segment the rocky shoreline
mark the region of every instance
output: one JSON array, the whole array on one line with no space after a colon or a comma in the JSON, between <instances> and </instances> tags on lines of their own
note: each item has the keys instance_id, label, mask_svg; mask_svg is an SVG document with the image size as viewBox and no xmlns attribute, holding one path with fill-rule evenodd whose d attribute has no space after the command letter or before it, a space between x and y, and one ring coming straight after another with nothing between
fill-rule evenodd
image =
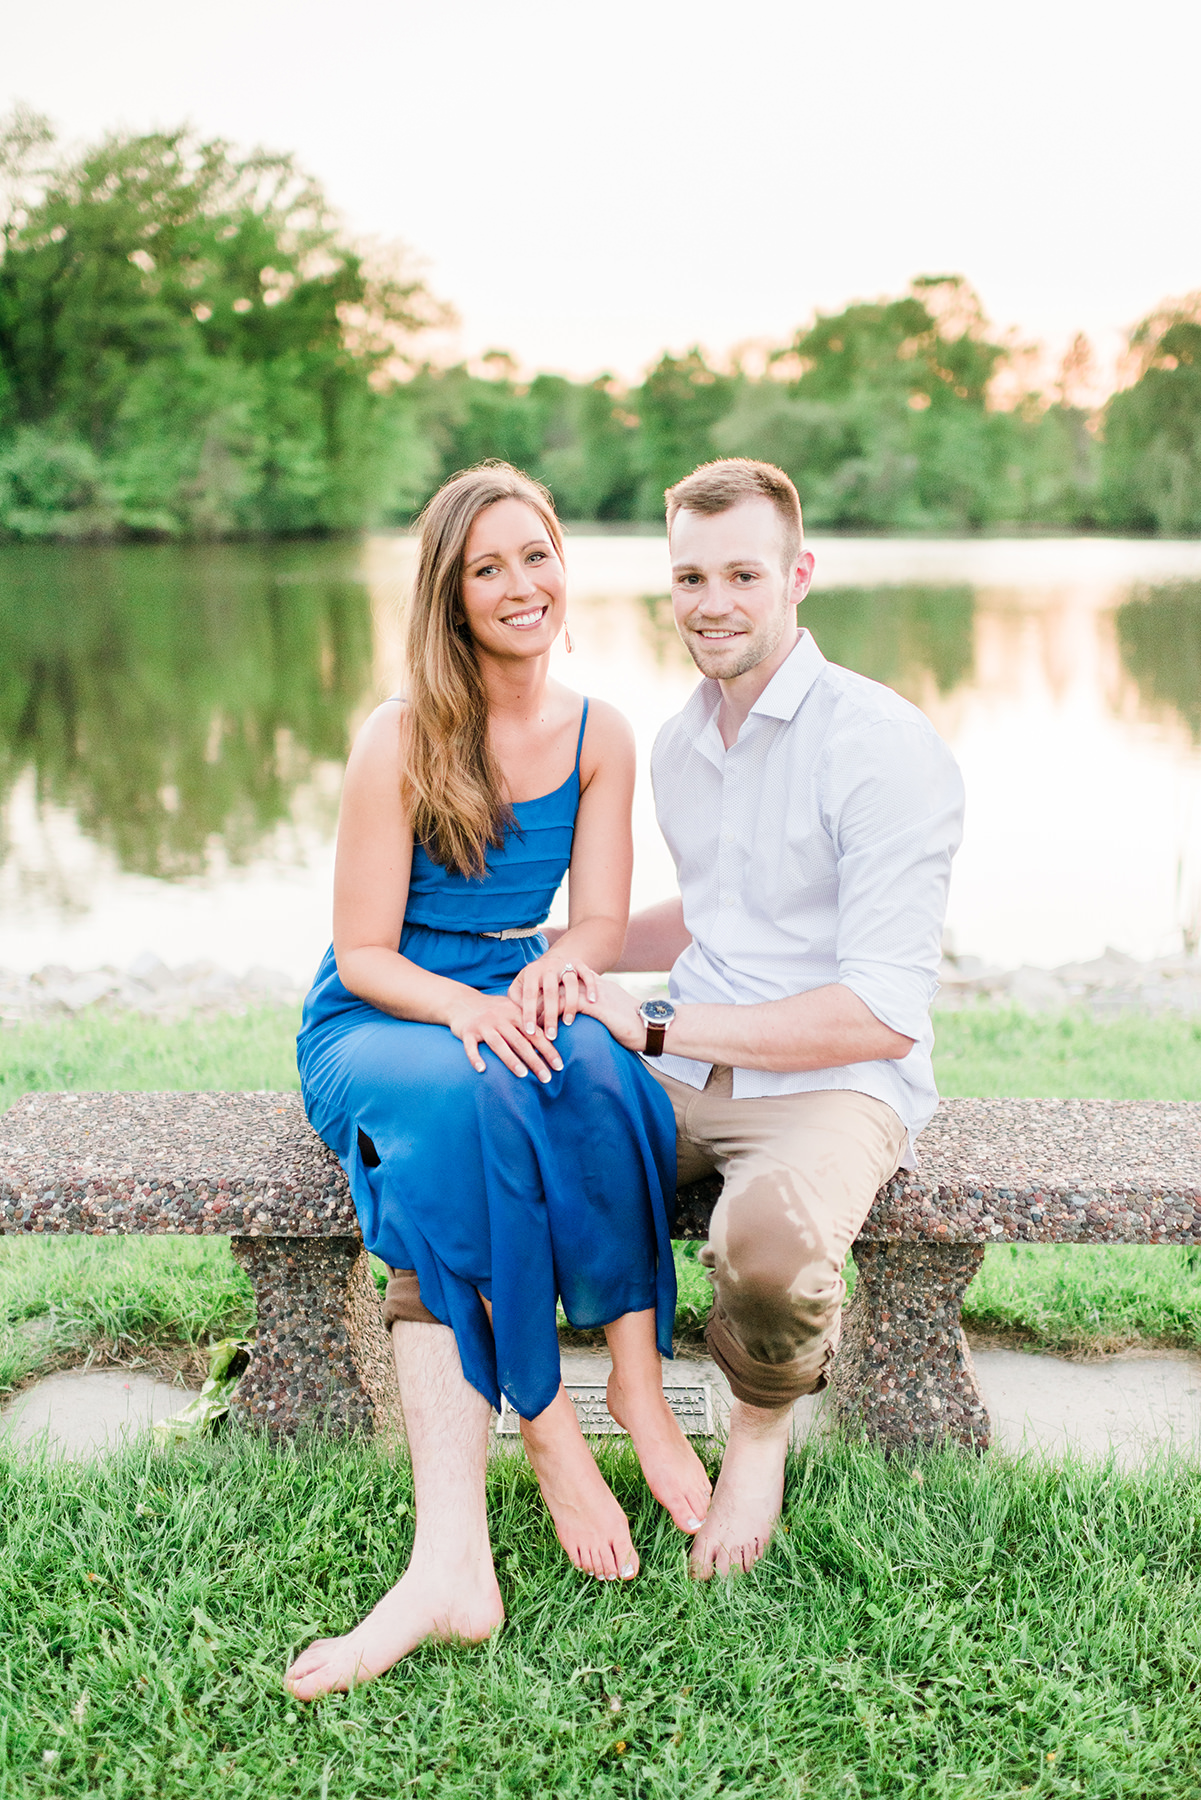
<instances>
[{"instance_id":1,"label":"rocky shoreline","mask_svg":"<svg viewBox=\"0 0 1201 1800\"><path fill-rule=\"evenodd\" d=\"M296 1006L305 990L286 974L259 965L238 976L207 960L170 967L151 952L144 952L123 970L112 965L81 972L55 963L28 975L0 969L0 1024L15 1026L26 1022L101 1014L130 1013L167 1021L196 1015L237 1014L265 1006ZM1098 958L1049 970L1026 965L1013 971L985 965L978 957L945 955L935 1010L957 1010L984 1005L1013 1006L1034 1014L1083 1009L1101 1018L1131 1013L1201 1016L1201 956L1184 954L1142 962L1111 948ZM627 986L641 994L662 990L662 982L647 976L627 978Z\"/></svg>"},{"instance_id":2,"label":"rocky shoreline","mask_svg":"<svg viewBox=\"0 0 1201 1800\"><path fill-rule=\"evenodd\" d=\"M960 1010L983 1003L1009 1005L1034 1014L1084 1009L1101 1018L1131 1013L1201 1016L1201 956L1185 953L1142 962L1108 946L1102 956L1089 961L1068 963L1049 970L1028 965L1010 971L987 966L978 957L944 955L935 1010Z\"/></svg>"},{"instance_id":3,"label":"rocky shoreline","mask_svg":"<svg viewBox=\"0 0 1201 1800\"><path fill-rule=\"evenodd\" d=\"M109 965L82 972L54 963L28 975L0 968L0 1024L15 1025L35 1020L76 1017L92 1014L130 1013L167 1021L195 1015L236 1014L267 1005L297 1006L305 993L287 974L258 965L239 977L205 959L172 968L151 952L143 952L124 969Z\"/></svg>"}]
</instances>

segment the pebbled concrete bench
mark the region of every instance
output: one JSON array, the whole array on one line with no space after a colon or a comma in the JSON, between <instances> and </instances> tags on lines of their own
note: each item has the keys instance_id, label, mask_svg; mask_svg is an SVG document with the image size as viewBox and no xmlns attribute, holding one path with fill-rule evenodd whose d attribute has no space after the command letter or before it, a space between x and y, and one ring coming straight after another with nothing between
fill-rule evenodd
<instances>
[{"instance_id":1,"label":"pebbled concrete bench","mask_svg":"<svg viewBox=\"0 0 1201 1800\"><path fill-rule=\"evenodd\" d=\"M234 1411L244 1420L286 1434L316 1413L331 1430L374 1429L392 1439L402 1430L390 1351L347 1184L336 1159L310 1129L296 1094L28 1094L0 1118L0 1232L225 1234L255 1289L259 1317L253 1360L239 1387ZM949 1099L921 1137L922 1169L898 1175L880 1191L854 1249L858 1278L833 1373L832 1402L838 1420L894 1449L946 1440L984 1450L991 1431L960 1322L961 1300L988 1243L1201 1243L1201 1103ZM675 1231L680 1238L704 1238L719 1178L681 1190Z\"/></svg>"}]
</instances>

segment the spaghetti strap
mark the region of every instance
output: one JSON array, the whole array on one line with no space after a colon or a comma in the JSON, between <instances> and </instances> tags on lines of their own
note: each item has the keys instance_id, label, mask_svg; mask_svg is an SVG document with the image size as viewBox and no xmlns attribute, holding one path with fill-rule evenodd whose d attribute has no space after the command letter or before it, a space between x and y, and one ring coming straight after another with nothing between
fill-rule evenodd
<instances>
[{"instance_id":1,"label":"spaghetti strap","mask_svg":"<svg viewBox=\"0 0 1201 1800\"><path fill-rule=\"evenodd\" d=\"M589 702L587 695L583 699L581 720L577 745L575 763L573 772L577 777L579 773L584 736L588 713Z\"/></svg>"}]
</instances>

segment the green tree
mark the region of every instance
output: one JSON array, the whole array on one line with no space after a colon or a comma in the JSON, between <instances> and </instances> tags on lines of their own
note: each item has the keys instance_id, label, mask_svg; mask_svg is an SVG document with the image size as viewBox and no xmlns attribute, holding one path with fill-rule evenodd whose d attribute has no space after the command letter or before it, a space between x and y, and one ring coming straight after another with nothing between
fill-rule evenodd
<instances>
[{"instance_id":1,"label":"green tree","mask_svg":"<svg viewBox=\"0 0 1201 1800\"><path fill-rule=\"evenodd\" d=\"M730 410L743 380L739 374L722 374L709 365L699 347L694 347L680 358L665 354L630 397L631 409L639 421L639 451L641 479L638 497L638 517L650 520L662 520L664 490L690 472L696 465L719 455L713 429Z\"/></svg>"},{"instance_id":2,"label":"green tree","mask_svg":"<svg viewBox=\"0 0 1201 1800\"><path fill-rule=\"evenodd\" d=\"M121 524L132 530L206 532L335 530L364 522L389 474L379 454L389 441L376 388L407 337L438 314L421 281L399 269L375 269L343 240L321 189L286 156L235 153L228 144L183 132L111 136L76 159L44 163L49 133L22 114L11 122L0 146L10 199L0 230L0 426L32 443L84 445L101 463ZM21 534L23 508L10 500L0 523Z\"/></svg>"},{"instance_id":3,"label":"green tree","mask_svg":"<svg viewBox=\"0 0 1201 1800\"><path fill-rule=\"evenodd\" d=\"M853 529L965 529L1020 515L1021 485L1013 468L1026 448L1009 415L989 408L990 385L1009 357L1007 348L992 339L979 300L961 276L918 277L905 297L847 306L839 315L820 316L774 356L768 379L743 386L734 407L713 433L722 452L766 457L784 467L798 483L807 515L814 524Z\"/></svg>"},{"instance_id":4,"label":"green tree","mask_svg":"<svg viewBox=\"0 0 1201 1800\"><path fill-rule=\"evenodd\" d=\"M1112 395L1104 415L1102 466L1102 503L1107 520L1120 528L1190 534L1201 531L1201 296L1199 292L1146 318L1131 335L1131 347L1141 371L1135 384Z\"/></svg>"},{"instance_id":5,"label":"green tree","mask_svg":"<svg viewBox=\"0 0 1201 1800\"><path fill-rule=\"evenodd\" d=\"M442 370L427 366L392 396L393 415L408 420L413 437L426 448L420 482L397 494L389 516L403 523L442 481L459 470L491 457L511 462L549 485L561 515L569 519L619 519L633 517L640 475L637 460L637 422L625 408L620 390L608 375L580 384L558 375L540 374L528 383L516 379L514 359L498 351L484 359L488 374L473 373L465 364Z\"/></svg>"},{"instance_id":6,"label":"green tree","mask_svg":"<svg viewBox=\"0 0 1201 1800\"><path fill-rule=\"evenodd\" d=\"M530 397L539 414L542 444L539 471L554 495L559 512L568 519L608 521L634 518L639 486L637 419L625 408L622 392L607 373L588 383L574 383L562 377L540 375L530 385Z\"/></svg>"}]
</instances>

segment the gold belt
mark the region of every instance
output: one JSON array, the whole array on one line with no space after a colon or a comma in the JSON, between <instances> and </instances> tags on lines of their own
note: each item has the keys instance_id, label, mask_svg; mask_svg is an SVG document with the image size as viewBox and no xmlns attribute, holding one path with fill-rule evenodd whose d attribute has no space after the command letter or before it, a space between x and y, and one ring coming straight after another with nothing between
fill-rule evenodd
<instances>
[{"instance_id":1,"label":"gold belt","mask_svg":"<svg viewBox=\"0 0 1201 1800\"><path fill-rule=\"evenodd\" d=\"M490 939L505 940L521 939L540 934L542 925L531 925L526 927L506 928L500 931L483 931L476 934L481 937Z\"/></svg>"}]
</instances>

